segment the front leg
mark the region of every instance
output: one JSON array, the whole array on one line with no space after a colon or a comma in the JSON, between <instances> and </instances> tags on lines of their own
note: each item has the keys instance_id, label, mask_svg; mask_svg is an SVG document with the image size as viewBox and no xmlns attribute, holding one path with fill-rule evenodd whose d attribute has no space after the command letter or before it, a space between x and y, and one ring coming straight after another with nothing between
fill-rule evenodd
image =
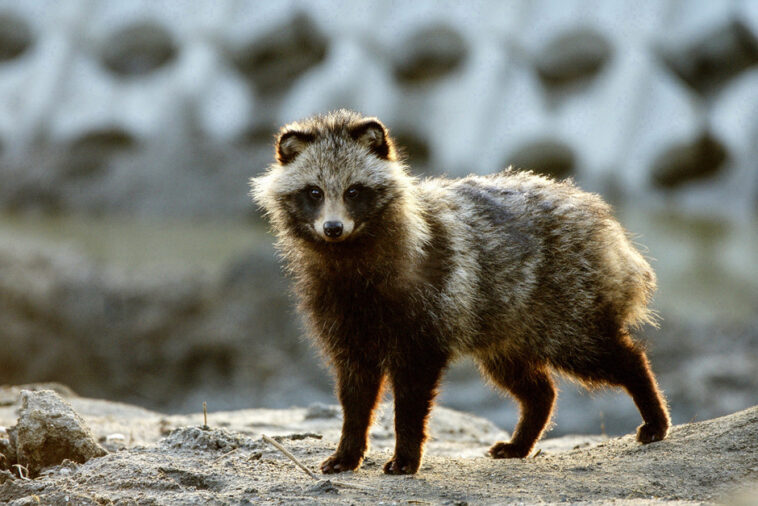
<instances>
[{"instance_id":1,"label":"front leg","mask_svg":"<svg viewBox=\"0 0 758 506\"><path fill-rule=\"evenodd\" d=\"M383 380L383 375L379 366L342 360L337 363L337 384L338 395L343 411L343 421L342 434L337 450L321 464L321 471L326 474L348 471L358 468L368 447L368 434L373 412L376 406L380 393Z\"/></svg>"},{"instance_id":2,"label":"front leg","mask_svg":"<svg viewBox=\"0 0 758 506\"><path fill-rule=\"evenodd\" d=\"M391 376L395 401L395 419L396 445L394 457L384 465L384 472L388 474L415 474L419 468L423 449L423 445L426 439L426 423L437 392L437 387L446 363L443 357L428 361L425 356L423 361L407 364L391 372Z\"/></svg>"}]
</instances>

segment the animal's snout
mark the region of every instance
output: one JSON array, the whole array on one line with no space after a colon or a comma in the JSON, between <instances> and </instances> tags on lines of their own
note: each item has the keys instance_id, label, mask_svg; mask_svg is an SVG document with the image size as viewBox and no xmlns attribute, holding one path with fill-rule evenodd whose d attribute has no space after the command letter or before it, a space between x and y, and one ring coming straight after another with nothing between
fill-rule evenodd
<instances>
[{"instance_id":1,"label":"animal's snout","mask_svg":"<svg viewBox=\"0 0 758 506\"><path fill-rule=\"evenodd\" d=\"M343 223L340 221L326 221L323 225L324 234L330 238L337 238L341 236L343 231Z\"/></svg>"}]
</instances>

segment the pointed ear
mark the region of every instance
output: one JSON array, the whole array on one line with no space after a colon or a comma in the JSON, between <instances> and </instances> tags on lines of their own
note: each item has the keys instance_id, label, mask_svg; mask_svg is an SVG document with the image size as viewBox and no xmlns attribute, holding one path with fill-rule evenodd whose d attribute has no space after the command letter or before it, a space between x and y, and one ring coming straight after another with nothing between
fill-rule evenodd
<instances>
[{"instance_id":1,"label":"pointed ear","mask_svg":"<svg viewBox=\"0 0 758 506\"><path fill-rule=\"evenodd\" d=\"M289 130L279 134L276 143L276 157L278 162L282 165L286 165L293 161L315 138L313 134L303 132L295 130Z\"/></svg>"},{"instance_id":2,"label":"pointed ear","mask_svg":"<svg viewBox=\"0 0 758 506\"><path fill-rule=\"evenodd\" d=\"M390 160L395 160L395 151L393 143L388 134L386 127L377 118L367 118L350 127L350 133L353 139L364 145L373 153L381 159Z\"/></svg>"}]
</instances>

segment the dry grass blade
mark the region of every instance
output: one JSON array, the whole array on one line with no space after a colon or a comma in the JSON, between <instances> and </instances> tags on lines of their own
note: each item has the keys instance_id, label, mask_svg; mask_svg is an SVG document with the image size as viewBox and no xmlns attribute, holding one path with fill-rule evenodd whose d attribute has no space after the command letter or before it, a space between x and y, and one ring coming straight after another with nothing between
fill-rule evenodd
<instances>
[{"instance_id":1,"label":"dry grass blade","mask_svg":"<svg viewBox=\"0 0 758 506\"><path fill-rule=\"evenodd\" d=\"M303 464L290 452L283 446L281 444L265 434L260 434L264 440L272 445L281 452L305 472L313 479L320 482L322 479ZM347 482L330 480L333 485L338 487L351 488L361 490L371 490L371 488L360 485Z\"/></svg>"},{"instance_id":2,"label":"dry grass blade","mask_svg":"<svg viewBox=\"0 0 758 506\"><path fill-rule=\"evenodd\" d=\"M290 452L279 443L265 434L262 434L262 438L280 451L311 477L315 480L319 480L320 478L303 464Z\"/></svg>"},{"instance_id":3,"label":"dry grass blade","mask_svg":"<svg viewBox=\"0 0 758 506\"><path fill-rule=\"evenodd\" d=\"M223 454L217 458L213 461L212 460L212 464L215 464L219 462L229 456L236 453L239 449L240 448L235 448L230 451Z\"/></svg>"},{"instance_id":4,"label":"dry grass blade","mask_svg":"<svg viewBox=\"0 0 758 506\"><path fill-rule=\"evenodd\" d=\"M23 480L30 480L29 476L29 472L27 468L24 466L19 464L15 464L11 467L13 467L17 468L17 470L19 477Z\"/></svg>"}]
</instances>

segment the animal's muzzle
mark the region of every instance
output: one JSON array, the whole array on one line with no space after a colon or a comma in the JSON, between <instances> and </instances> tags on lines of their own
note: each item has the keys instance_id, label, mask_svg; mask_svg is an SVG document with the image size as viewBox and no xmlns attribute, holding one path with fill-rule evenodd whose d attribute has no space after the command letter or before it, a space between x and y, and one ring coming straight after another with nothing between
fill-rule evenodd
<instances>
[{"instance_id":1,"label":"animal's muzzle","mask_svg":"<svg viewBox=\"0 0 758 506\"><path fill-rule=\"evenodd\" d=\"M343 232L343 223L339 221L326 221L323 225L324 234L330 238L337 238L341 236Z\"/></svg>"}]
</instances>

